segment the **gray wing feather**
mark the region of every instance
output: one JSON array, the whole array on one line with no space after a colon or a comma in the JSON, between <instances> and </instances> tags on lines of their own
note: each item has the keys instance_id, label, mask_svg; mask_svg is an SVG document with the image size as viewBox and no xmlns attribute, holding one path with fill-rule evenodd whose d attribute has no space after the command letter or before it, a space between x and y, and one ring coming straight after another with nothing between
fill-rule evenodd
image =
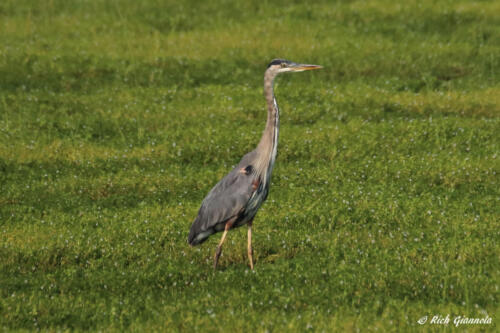
<instances>
[{"instance_id":1,"label":"gray wing feather","mask_svg":"<svg viewBox=\"0 0 500 333\"><path fill-rule=\"evenodd\" d=\"M238 165L228 174L216 184L204 199L198 213L197 217L193 223L188 238L188 242L193 245L201 243L211 234L224 228L223 222L238 215L244 210L254 191L252 184L255 178L254 173L246 174L239 171L252 163L255 153L251 152L244 156ZM201 237L204 239L197 239L201 233L206 233L206 237Z\"/></svg>"}]
</instances>

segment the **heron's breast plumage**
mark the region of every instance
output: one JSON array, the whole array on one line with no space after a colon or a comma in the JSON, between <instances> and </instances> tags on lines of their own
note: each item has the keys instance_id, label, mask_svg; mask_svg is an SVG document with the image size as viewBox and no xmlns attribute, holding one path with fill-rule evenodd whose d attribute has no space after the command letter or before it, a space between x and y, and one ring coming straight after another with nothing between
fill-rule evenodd
<instances>
[{"instance_id":1,"label":"heron's breast plumage","mask_svg":"<svg viewBox=\"0 0 500 333\"><path fill-rule=\"evenodd\" d=\"M247 223L253 219L257 213L257 212L265 200L266 200L269 189L269 185L259 181L257 188L252 195L246 206L243 214L243 218L239 221L238 220L237 226L239 226Z\"/></svg>"}]
</instances>

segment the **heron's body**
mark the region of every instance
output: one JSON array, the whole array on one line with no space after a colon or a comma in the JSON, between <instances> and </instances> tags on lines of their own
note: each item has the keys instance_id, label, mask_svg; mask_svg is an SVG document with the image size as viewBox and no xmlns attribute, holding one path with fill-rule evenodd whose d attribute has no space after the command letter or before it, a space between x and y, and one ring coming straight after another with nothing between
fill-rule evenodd
<instances>
[{"instance_id":1,"label":"heron's body","mask_svg":"<svg viewBox=\"0 0 500 333\"><path fill-rule=\"evenodd\" d=\"M245 155L234 169L215 185L203 201L197 216L191 227L188 239L189 245L197 245L203 243L211 234L225 230L215 255L214 266L216 266L227 231L233 228L248 224L249 228L248 237L248 252L251 268L253 268L251 241L251 228L252 222L258 210L268 196L271 176L277 154L279 131L279 111L273 90L274 79L280 73L288 71L300 71L322 67L314 65L300 65L284 60L276 59L270 63L265 73L264 82L264 89L268 113L266 126L261 139L256 149Z\"/></svg>"},{"instance_id":2,"label":"heron's body","mask_svg":"<svg viewBox=\"0 0 500 333\"><path fill-rule=\"evenodd\" d=\"M255 157L255 150L243 157L239 164L227 175L215 185L203 201L197 217L193 223L190 232L188 240L191 245L197 245L202 243L212 234L224 230L227 221L236 218L233 222L232 228L246 224L254 217L258 209L264 200L264 192L267 191L262 184L258 184L254 191L255 184L259 182L259 178L251 172L247 174L246 170L251 171L252 163ZM244 173L239 170L244 169Z\"/></svg>"}]
</instances>

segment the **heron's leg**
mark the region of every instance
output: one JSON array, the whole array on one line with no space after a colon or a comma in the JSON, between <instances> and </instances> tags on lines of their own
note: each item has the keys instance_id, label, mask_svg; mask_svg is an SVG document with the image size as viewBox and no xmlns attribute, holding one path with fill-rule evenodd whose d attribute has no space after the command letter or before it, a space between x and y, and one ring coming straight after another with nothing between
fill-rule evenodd
<instances>
[{"instance_id":1,"label":"heron's leg","mask_svg":"<svg viewBox=\"0 0 500 333\"><path fill-rule=\"evenodd\" d=\"M214 269L216 269L218 261L222 251L222 246L224 242L228 231L231 227L233 223L234 220L231 220L226 223L224 232L223 233L222 237L217 247L214 258Z\"/></svg>"},{"instance_id":2,"label":"heron's leg","mask_svg":"<svg viewBox=\"0 0 500 333\"><path fill-rule=\"evenodd\" d=\"M248 224L248 242L247 251L250 264L250 267L253 271L254 267L253 262L253 257L252 238L252 222L254 221L250 221Z\"/></svg>"}]
</instances>

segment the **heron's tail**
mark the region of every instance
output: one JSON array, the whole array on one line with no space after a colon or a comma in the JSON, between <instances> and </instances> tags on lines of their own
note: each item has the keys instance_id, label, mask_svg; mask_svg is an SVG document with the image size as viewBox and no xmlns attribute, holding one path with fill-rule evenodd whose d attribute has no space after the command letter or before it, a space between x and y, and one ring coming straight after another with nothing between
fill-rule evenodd
<instances>
[{"instance_id":1,"label":"heron's tail","mask_svg":"<svg viewBox=\"0 0 500 333\"><path fill-rule=\"evenodd\" d=\"M214 233L214 232L213 228L209 228L208 230L203 230L203 224L199 217L200 216L198 216L193 223L190 229L190 231L188 237L188 243L192 246L198 245L202 243L207 240L210 235Z\"/></svg>"}]
</instances>

